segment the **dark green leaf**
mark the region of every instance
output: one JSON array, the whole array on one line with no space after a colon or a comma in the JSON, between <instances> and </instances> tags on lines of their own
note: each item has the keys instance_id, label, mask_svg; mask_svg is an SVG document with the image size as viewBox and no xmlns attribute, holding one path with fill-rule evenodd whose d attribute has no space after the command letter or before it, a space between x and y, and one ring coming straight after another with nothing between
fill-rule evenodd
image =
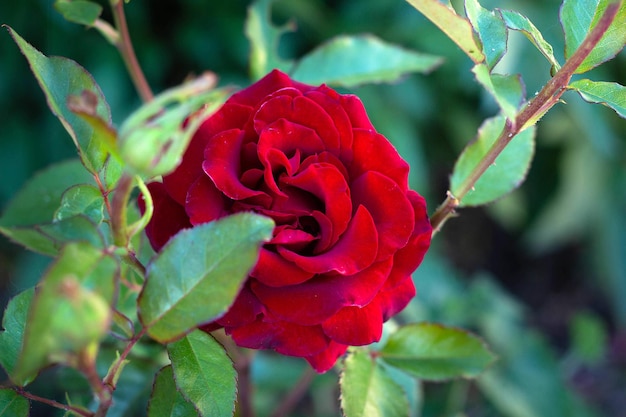
<instances>
[{"instance_id":1,"label":"dark green leaf","mask_svg":"<svg viewBox=\"0 0 626 417\"><path fill-rule=\"evenodd\" d=\"M477 0L465 0L465 7L467 15L475 31L477 32L482 43L482 50L486 60L486 64L491 71L500 60L506 51L507 45L507 32L506 27L500 15L485 9L479 4Z\"/></svg>"},{"instance_id":2,"label":"dark green leaf","mask_svg":"<svg viewBox=\"0 0 626 417\"><path fill-rule=\"evenodd\" d=\"M545 41L541 33L528 18L518 12L509 10L499 10L500 13L507 27L510 29L522 32L536 47L546 58L552 64L552 73L554 73L560 69L560 66L553 54L553 48L549 43Z\"/></svg>"},{"instance_id":3,"label":"dark green leaf","mask_svg":"<svg viewBox=\"0 0 626 417\"><path fill-rule=\"evenodd\" d=\"M293 25L289 24L282 27L276 27L272 24L271 15L271 5L274 0L256 0L248 9L248 14L245 26L245 33L251 45L250 64L251 75L253 80L257 80L261 78L272 70L277 69L287 72L293 63L281 58L278 53L278 47L279 41L282 35L287 32L293 30Z\"/></svg>"},{"instance_id":4,"label":"dark green leaf","mask_svg":"<svg viewBox=\"0 0 626 417\"><path fill-rule=\"evenodd\" d=\"M14 241L23 245L32 250L51 255L57 253L56 242L47 232L33 226L48 226L53 222L55 213L61 203L62 194L68 188L78 183L93 184L93 176L87 172L82 164L77 160L72 160L54 165L36 174L20 191L9 204L0 218L0 232ZM62 225L48 227L57 231Z\"/></svg>"},{"instance_id":5,"label":"dark green leaf","mask_svg":"<svg viewBox=\"0 0 626 417\"><path fill-rule=\"evenodd\" d=\"M485 57L479 44L476 40L474 32L470 23L468 20L456 14L454 10L441 2L437 0L407 0L410 4L425 16L439 28L469 56L476 65L485 61Z\"/></svg>"},{"instance_id":6,"label":"dark green leaf","mask_svg":"<svg viewBox=\"0 0 626 417\"><path fill-rule=\"evenodd\" d=\"M391 335L386 343L380 351L381 357L388 364L422 379L436 381L460 377L476 377L493 362L494 356L488 349L482 340L463 330L430 323L417 323L404 326Z\"/></svg>"},{"instance_id":7,"label":"dark green leaf","mask_svg":"<svg viewBox=\"0 0 626 417\"><path fill-rule=\"evenodd\" d=\"M185 398L193 404L202 417L223 416L229 416L233 415L237 389L237 374L230 359L221 345L205 332L199 330L195 330L179 340L167 346L177 387Z\"/></svg>"},{"instance_id":8,"label":"dark green leaf","mask_svg":"<svg viewBox=\"0 0 626 417\"><path fill-rule=\"evenodd\" d=\"M565 59L569 58L579 47L587 35L595 26L610 4L616 4L617 0L564 0L561 8L560 17L561 23L565 36ZM578 74L586 72L599 65L611 59L624 48L626 41L626 31L623 24L626 20L626 3L622 2L619 10L613 22L600 41L574 73Z\"/></svg>"},{"instance_id":9,"label":"dark green leaf","mask_svg":"<svg viewBox=\"0 0 626 417\"><path fill-rule=\"evenodd\" d=\"M55 9L63 15L66 20L83 25L92 26L100 15L102 11L102 6L94 2L82 0L57 0L54 4Z\"/></svg>"},{"instance_id":10,"label":"dark green leaf","mask_svg":"<svg viewBox=\"0 0 626 417\"><path fill-rule=\"evenodd\" d=\"M274 224L271 219L250 213L241 213L179 232L161 251L147 267L147 280L138 300L140 319L152 337L161 342L171 341L199 325L213 320L222 315L233 302L249 272L256 262L260 245L271 237Z\"/></svg>"},{"instance_id":11,"label":"dark green leaf","mask_svg":"<svg viewBox=\"0 0 626 417\"><path fill-rule=\"evenodd\" d=\"M28 417L30 408L28 400L10 389L0 389L0 417Z\"/></svg>"},{"instance_id":12,"label":"dark green leaf","mask_svg":"<svg viewBox=\"0 0 626 417\"><path fill-rule=\"evenodd\" d=\"M28 61L31 68L45 95L49 106L55 116L57 116L73 140L79 151L82 161L90 172L97 173L102 169L107 157L106 149L96 131L84 120L72 112L67 105L68 97L80 95L86 90L95 97L97 102L95 110L100 117L110 123L111 117L110 110L100 89L92 77L85 69L75 62L69 59L61 57L47 57L33 47L9 27L9 32Z\"/></svg>"},{"instance_id":13,"label":"dark green leaf","mask_svg":"<svg viewBox=\"0 0 626 417\"><path fill-rule=\"evenodd\" d=\"M497 158L494 165L490 166L475 184L473 189L461 199L461 206L473 206L485 204L495 200L503 196L519 186L523 181L528 171L534 152L534 128L530 127L514 137ZM451 191L453 195L457 195L464 182L486 154L503 130L505 121L502 115L485 121L479 130L478 138L467 146L456 162L451 179Z\"/></svg>"},{"instance_id":14,"label":"dark green leaf","mask_svg":"<svg viewBox=\"0 0 626 417\"><path fill-rule=\"evenodd\" d=\"M112 258L102 253L102 251L84 243L72 243L65 247L56 261L45 274L31 304L26 325L23 348L13 375L14 380L23 380L48 364L63 361L101 339L108 332L111 313L110 304L113 298L114 276L118 268L117 262Z\"/></svg>"},{"instance_id":15,"label":"dark green leaf","mask_svg":"<svg viewBox=\"0 0 626 417\"><path fill-rule=\"evenodd\" d=\"M54 218L58 221L70 218L77 215L84 215L96 224L102 222L104 215L104 199L99 189L95 186L84 184L79 184L69 188L62 194L61 203L58 209L55 213Z\"/></svg>"},{"instance_id":16,"label":"dark green leaf","mask_svg":"<svg viewBox=\"0 0 626 417\"><path fill-rule=\"evenodd\" d=\"M5 311L2 324L4 331L0 332L0 364L5 370L8 375L12 375L22 348L24 336L24 330L26 325L29 309L34 293L34 289L29 289L17 295L10 300ZM26 385L31 380L30 375L21 380L13 380L15 384L22 386Z\"/></svg>"},{"instance_id":17,"label":"dark green leaf","mask_svg":"<svg viewBox=\"0 0 626 417\"><path fill-rule=\"evenodd\" d=\"M168 365L160 370L156 375L151 396L148 405L148 417L199 417L198 411L193 404L185 399L176 386L171 365Z\"/></svg>"},{"instance_id":18,"label":"dark green leaf","mask_svg":"<svg viewBox=\"0 0 626 417\"><path fill-rule=\"evenodd\" d=\"M309 84L316 85L324 83L337 86L351 87L368 83L394 82L404 75L414 72L429 72L442 62L441 58L408 50L385 42L371 35L360 35L356 36L339 36L320 46L305 56L299 61L292 74L293 79Z\"/></svg>"},{"instance_id":19,"label":"dark green leaf","mask_svg":"<svg viewBox=\"0 0 626 417\"><path fill-rule=\"evenodd\" d=\"M502 111L508 118L514 120L524 100L525 93L523 84L519 75L512 75L490 74L489 69L485 64L480 64L475 66L472 70L476 76L476 78L495 99Z\"/></svg>"},{"instance_id":20,"label":"dark green leaf","mask_svg":"<svg viewBox=\"0 0 626 417\"><path fill-rule=\"evenodd\" d=\"M375 361L366 349L355 349L345 358L345 366L340 378L341 406L344 417L407 417L409 413L409 403L401 387L397 385L387 373L384 368Z\"/></svg>"},{"instance_id":21,"label":"dark green leaf","mask_svg":"<svg viewBox=\"0 0 626 417\"><path fill-rule=\"evenodd\" d=\"M572 82L568 87L577 91L585 101L592 103L597 103L602 104L615 110L620 117L626 118L626 87L614 82L597 82L586 79L582 79L577 81Z\"/></svg>"}]
</instances>

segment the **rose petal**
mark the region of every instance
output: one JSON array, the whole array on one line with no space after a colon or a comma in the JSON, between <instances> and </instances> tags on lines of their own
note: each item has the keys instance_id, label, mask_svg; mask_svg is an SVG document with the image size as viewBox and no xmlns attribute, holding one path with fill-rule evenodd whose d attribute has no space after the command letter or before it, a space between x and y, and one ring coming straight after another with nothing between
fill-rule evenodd
<instances>
[{"instance_id":1,"label":"rose petal","mask_svg":"<svg viewBox=\"0 0 626 417\"><path fill-rule=\"evenodd\" d=\"M276 287L293 285L301 283L311 278L314 274L303 270L292 263L286 260L281 256L267 249L262 248L256 265L250 275L255 278L260 282L271 287Z\"/></svg>"},{"instance_id":2,"label":"rose petal","mask_svg":"<svg viewBox=\"0 0 626 417\"><path fill-rule=\"evenodd\" d=\"M252 190L243 185L239 179L241 172L240 159L241 147L243 136L241 130L233 129L216 135L209 141L205 149L205 159L202 165L203 170L211 179L217 188L228 197L234 200L239 200L247 198L266 195L264 192Z\"/></svg>"},{"instance_id":3,"label":"rose petal","mask_svg":"<svg viewBox=\"0 0 626 417\"><path fill-rule=\"evenodd\" d=\"M344 307L328 319L322 325L323 329L327 336L336 342L352 346L358 346L367 345L379 341L382 334L383 317L379 303L374 301L363 307Z\"/></svg>"},{"instance_id":4,"label":"rose petal","mask_svg":"<svg viewBox=\"0 0 626 417\"><path fill-rule=\"evenodd\" d=\"M339 134L340 142L340 150L343 154L351 149L353 141L352 129L355 127L362 127L360 122L354 127L341 102L341 96L333 90L325 86L318 87L318 89L306 92L305 96L320 105L331 118Z\"/></svg>"},{"instance_id":5,"label":"rose petal","mask_svg":"<svg viewBox=\"0 0 626 417\"><path fill-rule=\"evenodd\" d=\"M250 116L252 108L235 104L225 103L220 109L205 121L201 125L193 136L183 156L180 164L174 171L163 178L163 182L169 194L181 205L185 204L187 191L191 185L199 176L203 175L202 164L205 155L204 150L209 140L217 133L224 131L241 127Z\"/></svg>"},{"instance_id":6,"label":"rose petal","mask_svg":"<svg viewBox=\"0 0 626 417\"><path fill-rule=\"evenodd\" d=\"M310 356L304 358L310 363L311 367L319 373L324 373L333 367L339 357L343 355L349 346L334 342L331 340L327 348L318 354Z\"/></svg>"},{"instance_id":7,"label":"rose petal","mask_svg":"<svg viewBox=\"0 0 626 417\"><path fill-rule=\"evenodd\" d=\"M334 165L325 163L309 164L306 168L293 177L282 177L280 182L289 185L302 189L312 194L322 201L324 205L322 211L330 221L332 225L331 235L328 240L330 244L334 243L338 238L346 229L350 221L352 210L352 202L350 196L350 190L344 176Z\"/></svg>"},{"instance_id":8,"label":"rose petal","mask_svg":"<svg viewBox=\"0 0 626 417\"><path fill-rule=\"evenodd\" d=\"M383 317L383 321L387 321L390 318L398 313L406 307L416 294L415 286L411 277L412 276L408 276L392 289L387 290L383 289L376 297L375 302L379 302Z\"/></svg>"},{"instance_id":9,"label":"rose petal","mask_svg":"<svg viewBox=\"0 0 626 417\"><path fill-rule=\"evenodd\" d=\"M389 178L378 172L372 171L363 174L351 183L352 200L355 205L361 204L366 207L373 218L377 229L379 238L377 259L384 259L392 255L399 249L405 246L414 228L415 223L414 216L414 211L403 190Z\"/></svg>"},{"instance_id":10,"label":"rose petal","mask_svg":"<svg viewBox=\"0 0 626 417\"><path fill-rule=\"evenodd\" d=\"M252 106L256 106L267 96L283 88L292 87L304 91L311 89L312 87L293 80L286 74L278 70L274 70L253 84L242 90L234 94L228 101L231 102Z\"/></svg>"},{"instance_id":11,"label":"rose petal","mask_svg":"<svg viewBox=\"0 0 626 417\"><path fill-rule=\"evenodd\" d=\"M412 234L406 246L398 251L394 256L394 266L385 285L384 289L390 289L396 286L408 276L410 276L420 264L430 245L432 230L426 209L425 199L415 192L411 190L406 194L413 207L415 219L415 226Z\"/></svg>"},{"instance_id":12,"label":"rose petal","mask_svg":"<svg viewBox=\"0 0 626 417\"><path fill-rule=\"evenodd\" d=\"M208 177L204 176L200 176L190 187L186 199L185 210L189 218L190 223L195 226L196 225L208 222L219 218L227 214L225 209L226 203L224 195L219 191Z\"/></svg>"},{"instance_id":13,"label":"rose petal","mask_svg":"<svg viewBox=\"0 0 626 417\"><path fill-rule=\"evenodd\" d=\"M361 129L354 129L353 155L353 159L349 167L350 176L354 179L367 172L374 171L379 172L388 177L398 184L403 191L408 190L408 178L409 166L400 156L397 151L389 141L383 136L375 132Z\"/></svg>"},{"instance_id":14,"label":"rose petal","mask_svg":"<svg viewBox=\"0 0 626 417\"><path fill-rule=\"evenodd\" d=\"M281 321L273 322L266 322L261 319L257 319L256 321L246 325L233 328L226 328L227 332L232 336L237 345L253 349L273 349L279 353L292 356L310 356L318 353L327 348L329 341L320 326L304 326Z\"/></svg>"},{"instance_id":15,"label":"rose petal","mask_svg":"<svg viewBox=\"0 0 626 417\"><path fill-rule=\"evenodd\" d=\"M145 230L147 236L154 250L158 251L166 244L169 239L182 229L191 227L187 216L184 207L180 205L170 197L162 183L154 182L147 185L149 191L153 200L154 213ZM143 214L145 210L145 203L141 197L139 203L140 210Z\"/></svg>"},{"instance_id":16,"label":"rose petal","mask_svg":"<svg viewBox=\"0 0 626 417\"><path fill-rule=\"evenodd\" d=\"M322 323L342 308L346 306L364 306L371 302L383 285L392 265L389 259L373 265L360 273L351 276L331 275L320 275L300 284L281 287L270 287L259 282L251 281L251 289L268 311L278 318L284 320L305 325L313 325Z\"/></svg>"},{"instance_id":17,"label":"rose petal","mask_svg":"<svg viewBox=\"0 0 626 417\"><path fill-rule=\"evenodd\" d=\"M323 273L335 271L343 275L352 275L366 268L372 264L376 257L378 249L378 236L373 219L365 207L359 206L346 231L342 234L337 243L326 252L312 256L305 256L291 251L283 247L278 247L278 252L286 259L295 263L304 270L315 273Z\"/></svg>"},{"instance_id":18,"label":"rose petal","mask_svg":"<svg viewBox=\"0 0 626 417\"><path fill-rule=\"evenodd\" d=\"M254 294L250 291L248 283L241 290L230 309L220 318L216 321L220 326L227 327L231 327L242 326L251 323L256 320L257 316L263 311L263 307Z\"/></svg>"},{"instance_id":19,"label":"rose petal","mask_svg":"<svg viewBox=\"0 0 626 417\"><path fill-rule=\"evenodd\" d=\"M341 95L340 100L341 104L349 118L353 129L357 129L374 130L374 127L371 123L361 100L356 95Z\"/></svg>"},{"instance_id":20,"label":"rose petal","mask_svg":"<svg viewBox=\"0 0 626 417\"><path fill-rule=\"evenodd\" d=\"M254 128L260 135L263 131L277 123L280 119L284 119L296 125L301 125L314 131L317 136L323 141L325 150L338 153L340 144L339 139L339 133L333 123L333 121L320 105L309 99L303 96L293 97L282 95L271 98L261 105L254 117ZM304 151L302 155L307 155Z\"/></svg>"}]
</instances>

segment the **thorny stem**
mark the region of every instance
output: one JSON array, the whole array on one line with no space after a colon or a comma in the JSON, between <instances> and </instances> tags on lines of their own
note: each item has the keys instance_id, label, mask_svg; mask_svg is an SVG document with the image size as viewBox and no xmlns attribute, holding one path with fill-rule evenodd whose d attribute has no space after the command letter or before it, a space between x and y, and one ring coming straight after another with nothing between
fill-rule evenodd
<instances>
[{"instance_id":1,"label":"thorny stem","mask_svg":"<svg viewBox=\"0 0 626 417\"><path fill-rule=\"evenodd\" d=\"M430 219L433 230L433 235L437 233L446 221L455 215L455 211L459 206L462 199L474 186L478 180L517 134L534 123L559 101L576 69L580 66L604 35L615 18L621 5L619 1L608 5L604 13L595 26L588 34L574 54L567 60L563 66L553 77L516 117L514 121L507 119L503 130L497 139L479 163L461 185L455 196L449 191L446 199L433 214Z\"/></svg>"},{"instance_id":2,"label":"thorny stem","mask_svg":"<svg viewBox=\"0 0 626 417\"><path fill-rule=\"evenodd\" d=\"M115 25L119 33L119 37L115 45L119 50L126 65L133 82L143 102L151 102L154 96L147 82L144 74L138 62L130 37L124 11L124 1L112 1L112 9Z\"/></svg>"},{"instance_id":3,"label":"thorny stem","mask_svg":"<svg viewBox=\"0 0 626 417\"><path fill-rule=\"evenodd\" d=\"M24 390L23 387L14 387L13 389L20 395L25 398L45 404L55 408L61 409L71 413L85 417L91 417L94 415L90 411L68 405L57 402L57 401L41 397Z\"/></svg>"}]
</instances>

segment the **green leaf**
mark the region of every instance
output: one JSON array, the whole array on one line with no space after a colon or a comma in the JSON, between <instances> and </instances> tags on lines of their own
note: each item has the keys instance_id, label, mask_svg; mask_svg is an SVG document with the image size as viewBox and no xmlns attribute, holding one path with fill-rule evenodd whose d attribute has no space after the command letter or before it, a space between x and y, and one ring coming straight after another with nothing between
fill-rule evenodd
<instances>
[{"instance_id":1,"label":"green leaf","mask_svg":"<svg viewBox=\"0 0 626 417\"><path fill-rule=\"evenodd\" d=\"M194 405L201 417L224 416L232 416L237 392L237 374L230 359L221 345L205 332L199 330L195 330L176 342L168 344L167 348L171 361L176 385L184 397Z\"/></svg>"},{"instance_id":2,"label":"green leaf","mask_svg":"<svg viewBox=\"0 0 626 417\"><path fill-rule=\"evenodd\" d=\"M148 405L147 413L148 417L199 417L198 411L193 404L185 399L176 386L171 364L163 368L157 373Z\"/></svg>"},{"instance_id":3,"label":"green leaf","mask_svg":"<svg viewBox=\"0 0 626 417\"><path fill-rule=\"evenodd\" d=\"M466 13L475 31L477 32L482 43L482 50L485 57L485 61L490 71L491 71L500 60L506 51L507 45L507 29L500 15L485 9L479 4L477 0L465 0L465 7Z\"/></svg>"},{"instance_id":4,"label":"green leaf","mask_svg":"<svg viewBox=\"0 0 626 417\"><path fill-rule=\"evenodd\" d=\"M560 18L565 37L565 58L569 59L579 47L587 35L595 26L610 4L616 4L617 0L564 0L560 12ZM626 20L626 3L622 2L615 18L600 41L574 73L578 74L586 72L599 65L611 59L624 48L626 41L626 31L623 24Z\"/></svg>"},{"instance_id":5,"label":"green leaf","mask_svg":"<svg viewBox=\"0 0 626 417\"><path fill-rule=\"evenodd\" d=\"M31 304L26 325L23 348L13 375L14 380L23 380L48 364L66 360L99 340L108 333L111 315L110 304L113 298L114 284L114 276L118 269L118 264L113 258L102 253L102 251L84 243L72 243L65 247L56 261L45 274Z\"/></svg>"},{"instance_id":6,"label":"green leaf","mask_svg":"<svg viewBox=\"0 0 626 417\"><path fill-rule=\"evenodd\" d=\"M525 93L523 84L519 75L512 75L490 74L489 69L485 64L479 64L472 69L477 79L494 98L503 112L509 119L514 120L524 100Z\"/></svg>"},{"instance_id":7,"label":"green leaf","mask_svg":"<svg viewBox=\"0 0 626 417\"><path fill-rule=\"evenodd\" d=\"M206 74L163 92L131 114L120 128L119 135L119 156L131 170L145 178L151 178L169 173L177 167L192 136L201 123L213 113L225 100L228 89L213 89L217 79L213 73Z\"/></svg>"},{"instance_id":8,"label":"green leaf","mask_svg":"<svg viewBox=\"0 0 626 417\"><path fill-rule=\"evenodd\" d=\"M140 318L150 336L161 342L174 340L200 324L209 322L219 317L230 307L252 268L256 263L260 246L271 237L274 224L271 219L250 213L241 213L179 232L147 266L147 280L138 300Z\"/></svg>"},{"instance_id":9,"label":"green leaf","mask_svg":"<svg viewBox=\"0 0 626 417\"><path fill-rule=\"evenodd\" d=\"M250 57L250 66L251 76L253 80L257 80L261 78L272 70L277 69L287 72L292 65L292 62L281 58L278 53L278 46L281 36L285 33L293 30L293 24L287 24L281 27L276 27L272 24L271 15L271 5L274 0L257 0L248 7L248 13L245 28L245 33L250 43L251 48Z\"/></svg>"},{"instance_id":10,"label":"green leaf","mask_svg":"<svg viewBox=\"0 0 626 417\"><path fill-rule=\"evenodd\" d=\"M475 34L469 21L461 16L457 15L454 9L436 0L407 0L410 4L437 26L441 30L466 53L476 65L485 61L485 57L479 44L475 38Z\"/></svg>"},{"instance_id":11,"label":"green leaf","mask_svg":"<svg viewBox=\"0 0 626 417\"><path fill-rule=\"evenodd\" d=\"M84 184L79 184L69 188L63 193L60 205L54 215L55 220L62 220L82 214L94 222L98 224L103 221L104 213L104 199L100 190L96 186Z\"/></svg>"},{"instance_id":12,"label":"green leaf","mask_svg":"<svg viewBox=\"0 0 626 417\"><path fill-rule=\"evenodd\" d=\"M571 339L572 351L580 360L589 365L597 365L606 357L607 343L609 339L608 334L608 330L603 320L596 314L590 311L580 311L575 314L571 322L569 327Z\"/></svg>"},{"instance_id":13,"label":"green leaf","mask_svg":"<svg viewBox=\"0 0 626 417\"><path fill-rule=\"evenodd\" d=\"M25 398L21 396L11 389L0 389L0 417L28 417L30 408L29 401Z\"/></svg>"},{"instance_id":14,"label":"green leaf","mask_svg":"<svg viewBox=\"0 0 626 417\"><path fill-rule=\"evenodd\" d=\"M522 32L527 37L552 65L551 73L553 74L560 69L560 65L554 56L552 46L546 41L544 39L541 33L528 18L518 12L509 10L500 10L499 11L507 27L510 29Z\"/></svg>"},{"instance_id":15,"label":"green leaf","mask_svg":"<svg viewBox=\"0 0 626 417\"><path fill-rule=\"evenodd\" d=\"M344 417L407 417L409 413L409 403L401 387L395 383L382 366L375 361L366 349L355 349L345 358L345 366L340 376L341 406Z\"/></svg>"},{"instance_id":16,"label":"green leaf","mask_svg":"<svg viewBox=\"0 0 626 417\"><path fill-rule=\"evenodd\" d=\"M54 115L58 117L64 127L70 135L78 149L82 161L89 171L95 174L101 171L107 158L107 153L101 139L88 122L72 112L66 105L70 96L79 96L86 90L97 99L96 112L103 120L111 122L111 113L102 92L92 77L85 69L75 62L69 59L61 57L47 57L33 47L8 26L7 28L11 35L26 58L36 78L46 97L47 102Z\"/></svg>"},{"instance_id":17,"label":"green leaf","mask_svg":"<svg viewBox=\"0 0 626 417\"><path fill-rule=\"evenodd\" d=\"M94 184L93 176L87 172L79 160L72 160L53 165L37 173L18 193L9 204L0 218L0 232L16 242L34 251L52 255L57 253L56 240L48 234L46 230L41 230L40 226L49 225L53 222L55 213L60 206L63 192L70 187L78 183Z\"/></svg>"},{"instance_id":18,"label":"green leaf","mask_svg":"<svg viewBox=\"0 0 626 417\"><path fill-rule=\"evenodd\" d=\"M94 2L81 0L57 0L54 4L55 9L64 16L65 19L71 22L89 26L92 26L100 15L102 11L102 6Z\"/></svg>"},{"instance_id":19,"label":"green leaf","mask_svg":"<svg viewBox=\"0 0 626 417\"><path fill-rule=\"evenodd\" d=\"M534 128L529 128L516 135L498 157L494 164L490 166L475 184L473 189L462 198L460 206L475 206L485 204L495 200L503 196L519 186L523 181L528 171L534 152ZM453 195L460 195L460 190L470 174L476 167L503 131L505 120L502 115L486 120L479 130L477 139L467 146L456 162L451 179L450 189Z\"/></svg>"},{"instance_id":20,"label":"green leaf","mask_svg":"<svg viewBox=\"0 0 626 417\"><path fill-rule=\"evenodd\" d=\"M582 79L573 82L567 87L577 91L585 101L592 103L599 103L611 108L622 118L626 118L626 87L614 82L597 82L586 79Z\"/></svg>"},{"instance_id":21,"label":"green leaf","mask_svg":"<svg viewBox=\"0 0 626 417\"><path fill-rule=\"evenodd\" d=\"M386 43L372 35L359 35L357 36L338 36L317 48L302 58L297 64L292 74L293 79L309 84L318 85L324 83L337 86L352 87L367 83L394 82L404 75L414 72L429 72L442 62L441 58L404 49L395 45Z\"/></svg>"},{"instance_id":22,"label":"green leaf","mask_svg":"<svg viewBox=\"0 0 626 417\"><path fill-rule=\"evenodd\" d=\"M477 376L489 366L494 360L494 356L488 349L484 342L475 336L462 330L431 323L417 323L404 326L391 335L386 343L380 351L381 358L390 365L396 367L421 379L436 381L459 377L473 378Z\"/></svg>"},{"instance_id":23,"label":"green leaf","mask_svg":"<svg viewBox=\"0 0 626 417\"><path fill-rule=\"evenodd\" d=\"M4 331L0 332L0 364L4 369L8 375L12 375L18 360L19 354L22 348L24 336L24 330L26 325L29 308L34 294L34 289L28 289L13 297L8 304L4 314L2 325ZM14 383L20 386L26 385L31 378L27 377L21 380L13 380Z\"/></svg>"}]
</instances>

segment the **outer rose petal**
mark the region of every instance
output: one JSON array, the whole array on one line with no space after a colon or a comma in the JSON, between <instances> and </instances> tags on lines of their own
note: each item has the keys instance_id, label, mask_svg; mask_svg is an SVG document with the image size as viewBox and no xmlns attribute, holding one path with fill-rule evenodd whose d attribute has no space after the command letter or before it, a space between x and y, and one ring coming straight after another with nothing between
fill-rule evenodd
<instances>
[{"instance_id":1,"label":"outer rose petal","mask_svg":"<svg viewBox=\"0 0 626 417\"><path fill-rule=\"evenodd\" d=\"M277 70L274 70L264 77L248 87L234 94L229 100L231 102L256 107L267 96L282 88L293 87L301 91L305 91L314 88L308 85L300 83L289 78L289 76Z\"/></svg>"},{"instance_id":2,"label":"outer rose petal","mask_svg":"<svg viewBox=\"0 0 626 417\"><path fill-rule=\"evenodd\" d=\"M167 242L172 236L182 229L191 227L183 206L179 205L170 197L162 183L153 182L147 185L153 200L154 210L153 217L145 230L147 236L151 244L155 251L159 251ZM142 213L145 211L145 204L141 198L138 204Z\"/></svg>"},{"instance_id":3,"label":"outer rose petal","mask_svg":"<svg viewBox=\"0 0 626 417\"><path fill-rule=\"evenodd\" d=\"M317 354L327 348L329 340L325 335L320 326L305 326L279 321L267 322L259 320L247 325L226 329L239 346L255 349L273 349L280 353L293 356L309 356Z\"/></svg>"},{"instance_id":4,"label":"outer rose petal","mask_svg":"<svg viewBox=\"0 0 626 417\"><path fill-rule=\"evenodd\" d=\"M355 346L367 345L379 341L382 334L383 319L380 304L375 300L363 307L344 307L322 324L324 332L334 341L348 345Z\"/></svg>"},{"instance_id":5,"label":"outer rose petal","mask_svg":"<svg viewBox=\"0 0 626 417\"><path fill-rule=\"evenodd\" d=\"M408 276L394 288L389 290L382 290L377 296L375 301L380 303L382 314L383 312L383 321L386 321L393 316L403 310L416 295L415 287L411 276Z\"/></svg>"},{"instance_id":6,"label":"outer rose petal","mask_svg":"<svg viewBox=\"0 0 626 417\"><path fill-rule=\"evenodd\" d=\"M305 358L310 364L318 373L322 373L327 371L333 367L339 357L345 353L348 347L349 346L345 345L331 341L326 349L319 353L318 354L306 357Z\"/></svg>"},{"instance_id":7,"label":"outer rose petal","mask_svg":"<svg viewBox=\"0 0 626 417\"><path fill-rule=\"evenodd\" d=\"M226 214L225 209L225 197L215 186L209 178L205 176L200 176L191 186L187 194L185 209L191 224L196 225L208 222L219 218Z\"/></svg>"}]
</instances>

